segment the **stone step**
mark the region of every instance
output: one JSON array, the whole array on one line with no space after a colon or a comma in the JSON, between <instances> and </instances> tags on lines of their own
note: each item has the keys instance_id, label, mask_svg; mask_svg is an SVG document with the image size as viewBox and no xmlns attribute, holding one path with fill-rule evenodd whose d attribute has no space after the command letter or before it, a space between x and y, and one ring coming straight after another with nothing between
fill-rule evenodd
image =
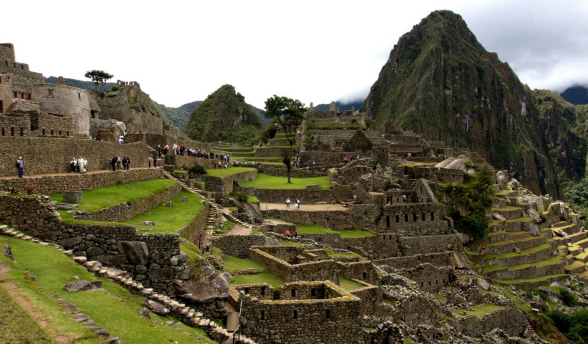
<instances>
[{"instance_id":1,"label":"stone step","mask_svg":"<svg viewBox=\"0 0 588 344\"><path fill-rule=\"evenodd\" d=\"M577 241L573 244L576 245L584 249L588 248L588 238Z\"/></svg>"},{"instance_id":2,"label":"stone step","mask_svg":"<svg viewBox=\"0 0 588 344\"><path fill-rule=\"evenodd\" d=\"M558 281L562 281L568 279L570 275L564 274L556 274L552 275L548 275L530 279L518 279L502 280L498 280L498 283L502 285L516 285L520 288L524 290L529 290L533 288Z\"/></svg>"},{"instance_id":3,"label":"stone step","mask_svg":"<svg viewBox=\"0 0 588 344\"><path fill-rule=\"evenodd\" d=\"M488 277L499 280L526 279L549 275L560 274L565 272L564 267L564 263L560 257L554 256L550 258L536 263L516 265L506 268L492 270L486 273L485 273Z\"/></svg>"},{"instance_id":4,"label":"stone step","mask_svg":"<svg viewBox=\"0 0 588 344\"><path fill-rule=\"evenodd\" d=\"M588 283L588 271L586 271L577 276L579 280L584 281L582 282Z\"/></svg>"},{"instance_id":5,"label":"stone step","mask_svg":"<svg viewBox=\"0 0 588 344\"><path fill-rule=\"evenodd\" d=\"M511 252L494 256L481 262L486 266L491 265L496 265L505 267L509 267L522 264L529 263L534 263L550 258L553 250L549 244L546 243L541 245L533 247L522 251L519 255L515 252Z\"/></svg>"},{"instance_id":6,"label":"stone step","mask_svg":"<svg viewBox=\"0 0 588 344\"><path fill-rule=\"evenodd\" d=\"M559 226L553 225L552 226L553 229L557 229L564 232L569 235L570 235L574 234L578 232L578 227L577 225L572 223L573 224L564 224L563 226Z\"/></svg>"},{"instance_id":7,"label":"stone step","mask_svg":"<svg viewBox=\"0 0 588 344\"><path fill-rule=\"evenodd\" d=\"M581 253L580 253L575 256L574 257L575 260L580 261L584 263L588 262L588 252L583 252Z\"/></svg>"},{"instance_id":8,"label":"stone step","mask_svg":"<svg viewBox=\"0 0 588 344\"><path fill-rule=\"evenodd\" d=\"M588 238L588 232L584 231L585 232L580 232L574 233L569 235L569 242L574 243L575 243Z\"/></svg>"},{"instance_id":9,"label":"stone step","mask_svg":"<svg viewBox=\"0 0 588 344\"><path fill-rule=\"evenodd\" d=\"M525 237L520 239L504 241L499 242L491 243L487 245L487 253L492 254L501 254L515 251L515 247L522 251L530 248L536 246L542 245L546 241L547 237L543 234L538 236Z\"/></svg>"},{"instance_id":10,"label":"stone step","mask_svg":"<svg viewBox=\"0 0 588 344\"><path fill-rule=\"evenodd\" d=\"M575 275L580 274L586 271L588 268L583 262L577 260L572 263L564 266L564 270L569 274L573 274Z\"/></svg>"},{"instance_id":11,"label":"stone step","mask_svg":"<svg viewBox=\"0 0 588 344\"><path fill-rule=\"evenodd\" d=\"M492 208L492 212L494 213L498 213L507 219L511 219L518 218L522 217L523 212L522 214L523 209L521 207L509 206L505 206L507 207Z\"/></svg>"}]
</instances>

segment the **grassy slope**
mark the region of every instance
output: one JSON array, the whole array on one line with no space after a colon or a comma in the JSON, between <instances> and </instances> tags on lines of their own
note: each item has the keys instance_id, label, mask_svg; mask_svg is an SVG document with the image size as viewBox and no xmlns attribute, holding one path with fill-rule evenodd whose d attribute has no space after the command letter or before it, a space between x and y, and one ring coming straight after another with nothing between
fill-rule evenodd
<instances>
[{"instance_id":1,"label":"grassy slope","mask_svg":"<svg viewBox=\"0 0 588 344\"><path fill-rule=\"evenodd\" d=\"M166 321L175 320L170 317L161 317L151 314L158 324L152 322L137 313L144 298L136 295L130 294L127 290L107 279L102 279L104 290L89 292L68 293L62 289L68 283L75 280L75 276L87 280L93 281L97 278L52 247L47 246L43 247L36 244L16 239L10 239L13 255L18 264L13 263L0 256L1 261L12 267L13 271L10 276L36 305L41 306L51 319L50 326L58 329L62 332L70 333L71 338L77 343L96 343L100 341L84 339L92 336L87 329L71 320L71 315L63 313L59 306L49 295L57 294L73 304L88 316L94 320L97 325L110 331L111 335L120 337L123 343L151 343L156 344L170 342L184 343L188 342L205 343L216 343L206 338L204 331L181 325L179 326L189 334L179 332L168 326L160 325ZM36 282L27 277L26 270L35 276Z\"/></svg>"},{"instance_id":2,"label":"grassy slope","mask_svg":"<svg viewBox=\"0 0 588 344\"><path fill-rule=\"evenodd\" d=\"M83 191L83 196L82 201L78 206L77 210L88 212L94 212L104 208L130 202L136 199L149 197L165 191L166 186L176 185L178 182L167 179L152 179L150 180L128 183L122 183L115 185ZM51 194L51 199L58 202L63 202L63 193Z\"/></svg>"},{"instance_id":3,"label":"grassy slope","mask_svg":"<svg viewBox=\"0 0 588 344\"><path fill-rule=\"evenodd\" d=\"M252 171L256 170L255 168L245 167L231 167L231 168L224 169L226 168L218 169L207 169L206 171L208 176L218 177L222 178L239 173L244 172Z\"/></svg>"},{"instance_id":4,"label":"grassy slope","mask_svg":"<svg viewBox=\"0 0 588 344\"><path fill-rule=\"evenodd\" d=\"M255 180L242 183L240 185L244 187L252 187L262 189L306 189L306 186L312 184L317 184L321 185L321 189L327 189L331 187L330 183L327 176L303 178L299 178L291 177L291 184L287 183L287 178L285 177L273 176L261 173L258 173Z\"/></svg>"}]
</instances>

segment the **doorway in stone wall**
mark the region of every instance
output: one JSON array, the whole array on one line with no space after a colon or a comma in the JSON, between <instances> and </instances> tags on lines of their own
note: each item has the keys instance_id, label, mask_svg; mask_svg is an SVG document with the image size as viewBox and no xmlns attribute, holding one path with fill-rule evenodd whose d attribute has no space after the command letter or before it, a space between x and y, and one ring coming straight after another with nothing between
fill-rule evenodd
<instances>
[{"instance_id":1,"label":"doorway in stone wall","mask_svg":"<svg viewBox=\"0 0 588 344\"><path fill-rule=\"evenodd\" d=\"M0 113L4 113L3 102L4 101L0 100Z\"/></svg>"}]
</instances>

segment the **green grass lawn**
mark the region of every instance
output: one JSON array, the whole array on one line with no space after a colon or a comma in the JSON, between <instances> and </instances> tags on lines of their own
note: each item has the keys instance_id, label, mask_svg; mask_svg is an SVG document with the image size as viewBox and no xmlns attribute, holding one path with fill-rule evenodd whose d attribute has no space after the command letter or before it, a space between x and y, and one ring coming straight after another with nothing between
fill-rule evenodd
<instances>
[{"instance_id":1,"label":"green grass lawn","mask_svg":"<svg viewBox=\"0 0 588 344\"><path fill-rule=\"evenodd\" d=\"M163 206L162 204L150 211L120 223L134 226L138 229L152 229L149 233L155 234L174 233L187 225L204 210L204 205L199 202L204 200L200 197L185 190L181 190L172 200L174 207ZM154 221L158 226L147 226L139 224L144 221ZM181 201L180 198L187 197L188 201Z\"/></svg>"},{"instance_id":2,"label":"green grass lawn","mask_svg":"<svg viewBox=\"0 0 588 344\"><path fill-rule=\"evenodd\" d=\"M306 189L306 185L315 184L321 185L321 189L327 189L331 187L330 183L327 176L300 178L291 177L291 184L287 183L287 177L273 176L262 173L258 173L255 180L242 183L239 184L244 187L252 187L262 189Z\"/></svg>"},{"instance_id":3,"label":"green grass lawn","mask_svg":"<svg viewBox=\"0 0 588 344\"><path fill-rule=\"evenodd\" d=\"M172 200L174 207L167 207L163 205L166 201L150 211L125 221L117 222L82 220L73 219L72 215L63 210L58 211L64 222L84 224L92 224L114 226L122 226L127 225L134 226L138 229L150 229L144 233L157 234L175 233L181 228L189 224L200 212L204 210L204 205L200 204L202 198L185 190L181 190ZM139 224L144 221L154 221L158 226L147 226ZM187 197L188 201L181 201L180 198Z\"/></svg>"},{"instance_id":4,"label":"green grass lawn","mask_svg":"<svg viewBox=\"0 0 588 344\"><path fill-rule=\"evenodd\" d=\"M299 234L330 234L339 233L342 238L357 238L370 237L377 236L377 234L367 231L357 229L339 230L334 230L320 226L316 225L300 225L296 227Z\"/></svg>"},{"instance_id":5,"label":"green grass lawn","mask_svg":"<svg viewBox=\"0 0 588 344\"><path fill-rule=\"evenodd\" d=\"M232 168L212 169L207 169L206 171L208 176L210 176L222 178L226 177L243 172L253 171L257 169L250 167L230 167Z\"/></svg>"},{"instance_id":6,"label":"green grass lawn","mask_svg":"<svg viewBox=\"0 0 588 344\"><path fill-rule=\"evenodd\" d=\"M138 343L153 344L178 342L215 343L207 337L203 331L179 324L181 332L162 324L167 321L177 321L170 317L162 317L152 314L155 323L139 315L138 311L144 298L130 293L125 289L108 279L96 277L51 246L41 246L30 242L10 238L13 255L18 264L12 262L0 255L0 260L11 267L10 279L16 283L30 301L40 308L48 320L49 326L59 333L65 333L71 340L67 342L84 343L99 343L102 339L90 333L88 329L73 321L70 314L65 313L62 307L50 295L58 295L74 305L93 320L99 326L110 331L112 337L120 337L123 343ZM78 278L91 281L101 279L103 290L69 293L63 290L64 285ZM29 274L36 276L33 280Z\"/></svg>"},{"instance_id":7,"label":"green grass lawn","mask_svg":"<svg viewBox=\"0 0 588 344\"><path fill-rule=\"evenodd\" d=\"M328 248L325 250L330 258L337 259L349 258L353 258L357 257L362 258L360 255L354 252L343 253L341 252L336 252L332 249Z\"/></svg>"},{"instance_id":8,"label":"green grass lawn","mask_svg":"<svg viewBox=\"0 0 588 344\"><path fill-rule=\"evenodd\" d=\"M365 286L361 284L351 280L341 277L340 280L340 284L341 288L347 291L351 291L359 289L366 287Z\"/></svg>"},{"instance_id":9,"label":"green grass lawn","mask_svg":"<svg viewBox=\"0 0 588 344\"><path fill-rule=\"evenodd\" d=\"M456 310L452 311L454 315L458 316L459 317L464 317L468 316L473 315L481 319L484 315L491 313L499 309L503 308L505 307L497 305L491 304L477 304L473 306L474 310L465 310L466 314L466 315L460 314L465 311L463 310Z\"/></svg>"},{"instance_id":10,"label":"green grass lawn","mask_svg":"<svg viewBox=\"0 0 588 344\"><path fill-rule=\"evenodd\" d=\"M177 181L166 179L152 179L150 180L127 183L120 183L115 185L83 191L82 201L76 209L82 211L89 212L93 212L120 204L127 203L137 199L150 197L166 191L166 187L176 185ZM50 195L52 200L59 202L63 202L63 194L59 193Z\"/></svg>"},{"instance_id":11,"label":"green grass lawn","mask_svg":"<svg viewBox=\"0 0 588 344\"><path fill-rule=\"evenodd\" d=\"M267 270L266 266L262 265L251 259L244 259L224 254L223 258L225 266L233 278L233 282L231 284L237 285L242 284L253 284L266 283L275 288L279 288L285 281ZM244 275L234 275L235 271L248 269L249 267L262 272L256 274Z\"/></svg>"}]
</instances>

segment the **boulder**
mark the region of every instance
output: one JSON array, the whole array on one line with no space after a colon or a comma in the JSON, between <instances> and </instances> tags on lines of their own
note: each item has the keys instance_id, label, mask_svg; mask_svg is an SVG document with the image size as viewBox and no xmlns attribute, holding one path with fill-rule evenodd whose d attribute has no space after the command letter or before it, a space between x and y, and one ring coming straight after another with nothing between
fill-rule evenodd
<instances>
[{"instance_id":1,"label":"boulder","mask_svg":"<svg viewBox=\"0 0 588 344\"><path fill-rule=\"evenodd\" d=\"M487 291L490 289L490 285L486 280L482 278L478 278L477 280L477 284L483 289Z\"/></svg>"},{"instance_id":2,"label":"boulder","mask_svg":"<svg viewBox=\"0 0 588 344\"><path fill-rule=\"evenodd\" d=\"M63 194L63 198L64 202L69 203L79 204L82 200L82 191L64 191Z\"/></svg>"},{"instance_id":3,"label":"boulder","mask_svg":"<svg viewBox=\"0 0 588 344\"><path fill-rule=\"evenodd\" d=\"M540 228L534 223L530 222L526 224L526 231L530 233L531 235L535 236L539 236L540 234Z\"/></svg>"},{"instance_id":4,"label":"boulder","mask_svg":"<svg viewBox=\"0 0 588 344\"><path fill-rule=\"evenodd\" d=\"M138 313L144 317L151 319L151 317L149 309L143 307L139 309Z\"/></svg>"},{"instance_id":5,"label":"boulder","mask_svg":"<svg viewBox=\"0 0 588 344\"><path fill-rule=\"evenodd\" d=\"M541 217L538 212L538 211L532 208L527 211L528 216L532 218L536 223L541 223L542 221Z\"/></svg>"},{"instance_id":6,"label":"boulder","mask_svg":"<svg viewBox=\"0 0 588 344\"><path fill-rule=\"evenodd\" d=\"M169 314L170 310L162 304L158 302L148 299L146 299L142 304L142 306L144 306L149 309L156 314L163 316Z\"/></svg>"},{"instance_id":7,"label":"boulder","mask_svg":"<svg viewBox=\"0 0 588 344\"><path fill-rule=\"evenodd\" d=\"M147 264L149 258L149 254L147 246L145 242L135 241L119 241L118 244L118 248L121 253L126 256L130 263L143 265Z\"/></svg>"},{"instance_id":8,"label":"boulder","mask_svg":"<svg viewBox=\"0 0 588 344\"><path fill-rule=\"evenodd\" d=\"M495 219L496 219L500 221L506 221L506 218L500 214L498 213L492 213L492 217Z\"/></svg>"},{"instance_id":9,"label":"boulder","mask_svg":"<svg viewBox=\"0 0 588 344\"><path fill-rule=\"evenodd\" d=\"M147 226L157 226L157 224L155 222L151 221L143 221L139 224Z\"/></svg>"},{"instance_id":10,"label":"boulder","mask_svg":"<svg viewBox=\"0 0 588 344\"><path fill-rule=\"evenodd\" d=\"M229 285L226 279L215 271L214 267L211 268L207 265L201 264L204 268L204 270L197 281L190 281L173 283L177 289L180 297L199 302L211 302L217 299L223 299L228 297L228 293Z\"/></svg>"},{"instance_id":11,"label":"boulder","mask_svg":"<svg viewBox=\"0 0 588 344\"><path fill-rule=\"evenodd\" d=\"M72 282L71 282L67 284L64 288L64 290L69 292L88 291L95 290L101 288L101 281L90 282L86 280L80 280Z\"/></svg>"}]
</instances>

